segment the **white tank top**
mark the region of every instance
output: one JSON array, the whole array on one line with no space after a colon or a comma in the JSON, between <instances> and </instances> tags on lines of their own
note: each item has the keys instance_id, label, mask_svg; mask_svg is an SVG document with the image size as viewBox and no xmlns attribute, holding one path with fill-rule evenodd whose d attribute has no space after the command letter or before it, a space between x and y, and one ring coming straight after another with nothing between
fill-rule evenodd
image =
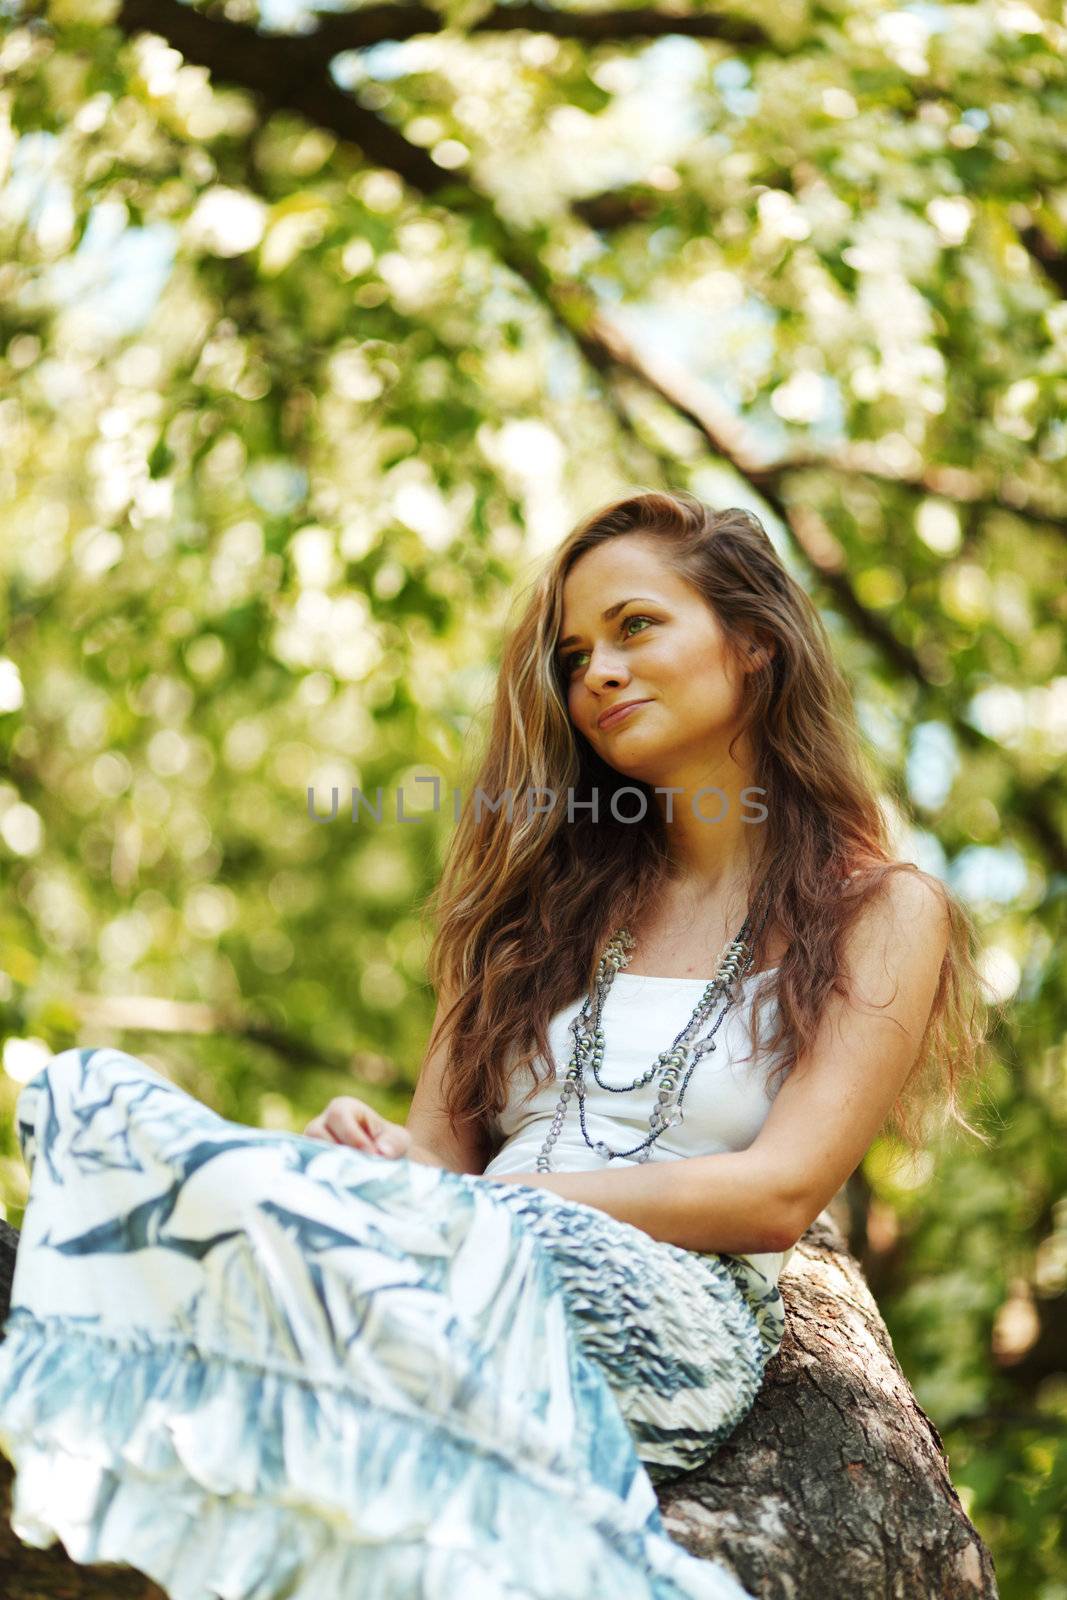
<instances>
[{"instance_id":1,"label":"white tank top","mask_svg":"<svg viewBox=\"0 0 1067 1600\"><path fill-rule=\"evenodd\" d=\"M651 1146L650 1163L745 1149L755 1138L773 1103L765 1082L774 1060L767 1047L777 1016L777 1001L766 1002L756 1049L748 1036L756 990L773 969L743 979L739 1007L730 1008L715 1035L716 1049L699 1060L689 1081L683 1105L684 1118ZM710 979L653 977L625 972L617 973L602 1011L605 1053L599 1074L609 1084L625 1084L642 1075L685 1026ZM520 1102L534 1079L530 1067L512 1082L507 1104L496 1120L494 1135L505 1142L485 1168L485 1174L536 1171L536 1159L557 1106L574 1041L568 1026L582 1004L580 996L550 1019L548 1034L556 1071L524 1106ZM654 1080L643 1088L616 1095L600 1087L587 1070L585 1105L587 1130L592 1141L603 1140L613 1149L629 1149L648 1135L648 1121L658 1086ZM579 1125L577 1101L573 1096L551 1158L556 1172L602 1170L606 1164L585 1142ZM743 1256L774 1283L794 1252L792 1247L783 1252L762 1252ZM636 1166L636 1157L616 1157L610 1166Z\"/></svg>"}]
</instances>

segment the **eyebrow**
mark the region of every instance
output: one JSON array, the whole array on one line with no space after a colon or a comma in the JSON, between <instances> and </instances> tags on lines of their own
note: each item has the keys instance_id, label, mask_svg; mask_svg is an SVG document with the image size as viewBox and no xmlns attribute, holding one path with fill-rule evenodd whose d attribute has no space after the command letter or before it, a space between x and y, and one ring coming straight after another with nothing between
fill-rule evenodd
<instances>
[{"instance_id":1,"label":"eyebrow","mask_svg":"<svg viewBox=\"0 0 1067 1600\"><path fill-rule=\"evenodd\" d=\"M660 602L650 597L641 597L637 596L622 600L605 610L602 614L601 621L608 621L612 619L628 604L638 602L660 605ZM557 649L561 650L574 643L578 642L580 635L571 635L559 642Z\"/></svg>"}]
</instances>

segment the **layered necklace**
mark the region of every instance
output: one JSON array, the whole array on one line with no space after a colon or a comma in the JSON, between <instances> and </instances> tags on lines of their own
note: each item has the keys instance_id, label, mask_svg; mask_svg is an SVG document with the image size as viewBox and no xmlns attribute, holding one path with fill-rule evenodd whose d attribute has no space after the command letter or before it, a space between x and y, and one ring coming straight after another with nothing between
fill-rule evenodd
<instances>
[{"instance_id":1,"label":"layered necklace","mask_svg":"<svg viewBox=\"0 0 1067 1600\"><path fill-rule=\"evenodd\" d=\"M660 1054L645 1073L626 1085L607 1084L599 1074L605 1051L605 1038L602 1026L603 1006L617 972L628 965L635 941L625 927L614 933L598 963L591 1011L589 995L568 1027L575 1044L565 1073L559 1102L536 1162L537 1172L552 1172L551 1152L561 1132L571 1098L577 1098L580 1127L587 1146L608 1162L617 1157L635 1157L638 1163L646 1162L657 1139L684 1120L683 1103L689 1080L699 1060L716 1048L715 1036L751 965L756 944L767 918L769 906L753 934L751 909L734 941L727 946L714 977L704 990L691 1017L671 1045ZM589 1067L600 1088L618 1094L645 1088L659 1074L659 1086L649 1120L649 1135L629 1150L613 1150L604 1142L590 1139L585 1118L586 1071ZM699 1040L697 1036L721 999L725 1002L709 1032Z\"/></svg>"}]
</instances>

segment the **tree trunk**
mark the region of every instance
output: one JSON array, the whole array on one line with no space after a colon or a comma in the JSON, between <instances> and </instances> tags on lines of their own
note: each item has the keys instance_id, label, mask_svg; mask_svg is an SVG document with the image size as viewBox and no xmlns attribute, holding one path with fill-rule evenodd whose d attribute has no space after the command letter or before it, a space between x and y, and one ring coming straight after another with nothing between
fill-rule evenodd
<instances>
[{"instance_id":1,"label":"tree trunk","mask_svg":"<svg viewBox=\"0 0 1067 1600\"><path fill-rule=\"evenodd\" d=\"M721 1559L760 1600L834 1600L846 1596L872 1600L997 1600L992 1557L964 1512L951 1480L940 1435L917 1401L895 1358L889 1334L864 1278L831 1213L826 1211L803 1237L780 1283L788 1319L785 1337L751 1412L706 1467L661 1489L659 1497L668 1533L693 1554Z\"/></svg>"},{"instance_id":2,"label":"tree trunk","mask_svg":"<svg viewBox=\"0 0 1067 1600\"><path fill-rule=\"evenodd\" d=\"M992 1558L965 1513L950 1481L940 1436L919 1406L893 1355L891 1343L878 1309L830 1211L807 1231L781 1281L789 1326L751 1413L705 1467L660 1489L659 1497L668 1533L693 1554L725 1563L759 1600L822 1600L847 1596L871 1600L997 1600ZM157 1586L130 1567L74 1565L58 1544L41 1551L20 1543L9 1526L12 1466L0 1454L0 1593L11 1600L165 1600ZM0 1318L6 1318L18 1234L0 1221Z\"/></svg>"}]
</instances>

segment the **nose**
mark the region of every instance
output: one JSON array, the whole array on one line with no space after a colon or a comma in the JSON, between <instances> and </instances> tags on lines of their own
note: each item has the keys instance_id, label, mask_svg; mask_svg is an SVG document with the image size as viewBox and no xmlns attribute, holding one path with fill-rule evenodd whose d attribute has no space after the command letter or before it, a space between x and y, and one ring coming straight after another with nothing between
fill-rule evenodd
<instances>
[{"instance_id":1,"label":"nose","mask_svg":"<svg viewBox=\"0 0 1067 1600\"><path fill-rule=\"evenodd\" d=\"M583 679L587 687L596 690L606 687L615 687L627 681L629 676L624 660L610 644L593 646L589 662L584 670L580 669L576 674L577 678Z\"/></svg>"}]
</instances>

